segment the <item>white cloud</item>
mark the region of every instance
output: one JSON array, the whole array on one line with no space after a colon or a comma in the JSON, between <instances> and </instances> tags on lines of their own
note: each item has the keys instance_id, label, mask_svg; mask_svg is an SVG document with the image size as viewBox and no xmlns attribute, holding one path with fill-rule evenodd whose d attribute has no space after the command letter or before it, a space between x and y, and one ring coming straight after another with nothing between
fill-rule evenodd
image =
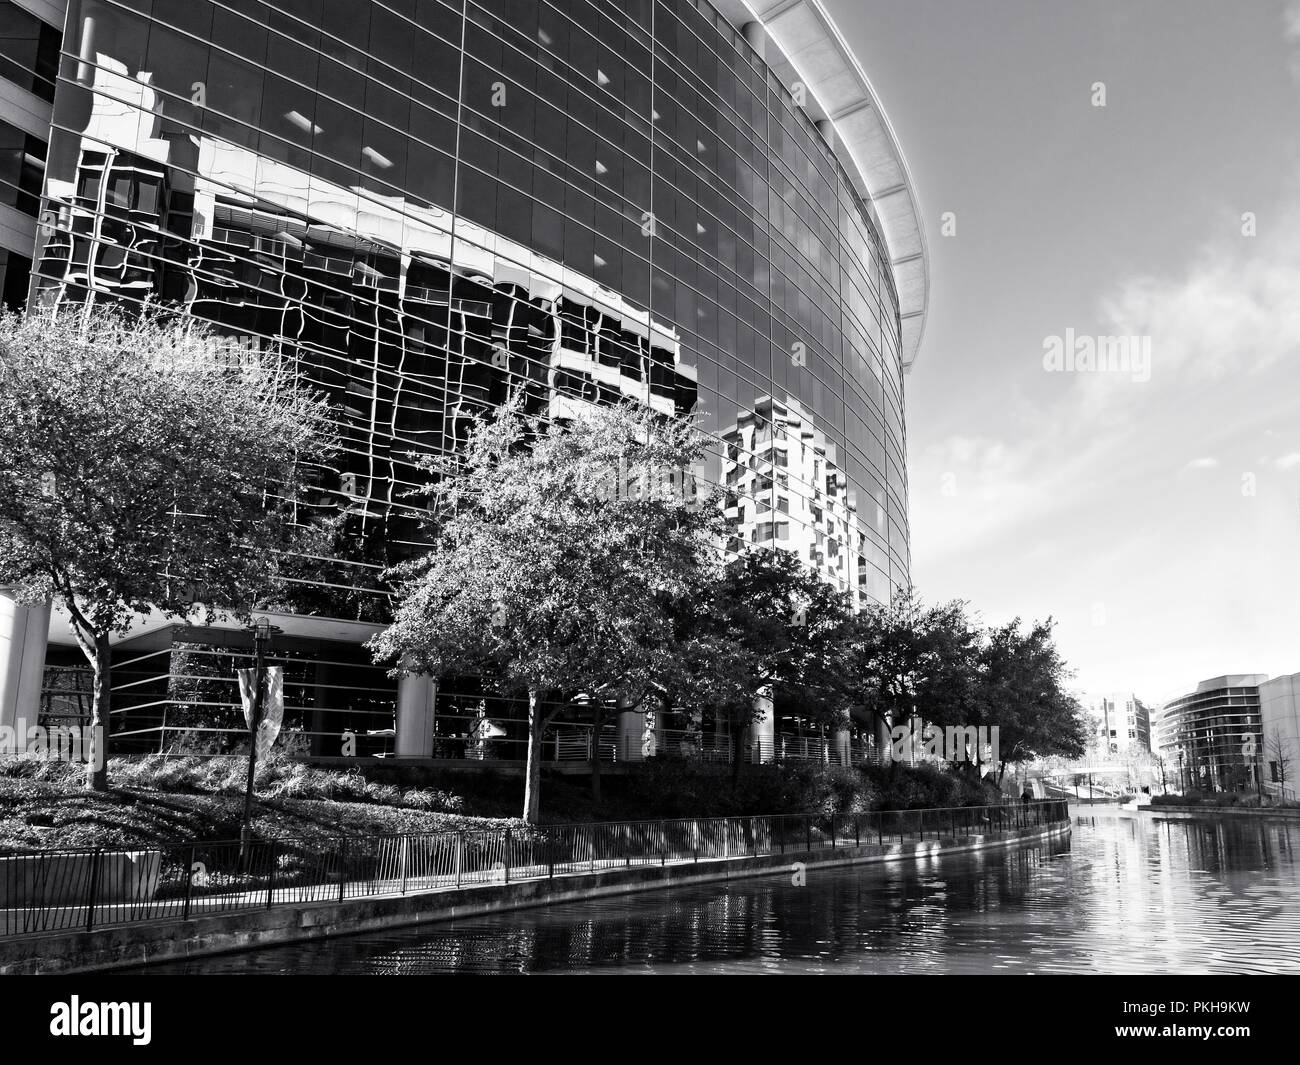
<instances>
[{"instance_id":1,"label":"white cloud","mask_svg":"<svg viewBox=\"0 0 1300 1065\"><path fill-rule=\"evenodd\" d=\"M1217 468L1220 464L1219 460L1213 457L1202 457L1191 460L1185 465L1184 469L1189 470L1200 470Z\"/></svg>"},{"instance_id":2,"label":"white cloud","mask_svg":"<svg viewBox=\"0 0 1300 1065\"><path fill-rule=\"evenodd\" d=\"M1270 227L1268 218L1260 219L1258 237L1235 236L1204 247L1182 277L1135 276L1122 283L1116 292L1102 301L1102 314L1117 335L1151 336L1152 379L1188 376L1201 380L1255 372L1300 354L1300 221L1293 216Z\"/></svg>"},{"instance_id":3,"label":"white cloud","mask_svg":"<svg viewBox=\"0 0 1300 1065\"><path fill-rule=\"evenodd\" d=\"M1276 459L1273 464L1278 471L1286 471L1300 466L1300 452L1294 452L1282 456Z\"/></svg>"},{"instance_id":4,"label":"white cloud","mask_svg":"<svg viewBox=\"0 0 1300 1065\"><path fill-rule=\"evenodd\" d=\"M1300 46L1300 0L1293 0L1283 10L1283 29L1285 39L1293 44ZM1289 68L1293 77L1300 83L1300 50L1290 58Z\"/></svg>"}]
</instances>

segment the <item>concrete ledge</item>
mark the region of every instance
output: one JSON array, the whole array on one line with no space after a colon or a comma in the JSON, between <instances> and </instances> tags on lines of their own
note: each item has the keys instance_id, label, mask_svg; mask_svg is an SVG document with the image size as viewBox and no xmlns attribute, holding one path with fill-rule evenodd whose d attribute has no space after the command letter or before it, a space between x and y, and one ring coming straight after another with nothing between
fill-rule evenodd
<instances>
[{"instance_id":1,"label":"concrete ledge","mask_svg":"<svg viewBox=\"0 0 1300 1065\"><path fill-rule=\"evenodd\" d=\"M1190 816L1199 814L1232 815L1287 819L1300 819L1300 808L1257 808L1207 804L1190 806L1186 805L1167 805L1152 803L1142 809L1163 814L1184 814Z\"/></svg>"},{"instance_id":2,"label":"concrete ledge","mask_svg":"<svg viewBox=\"0 0 1300 1065\"><path fill-rule=\"evenodd\" d=\"M851 845L831 849L658 866L648 865L517 882L331 902L282 905L271 909L166 921L133 923L86 932L64 932L0 939L0 974L68 973L90 971L266 947L318 938L410 927L463 917L675 886L770 875L797 862L822 868L881 862L974 851L1069 835L1070 821L1059 821L1047 826L921 842Z\"/></svg>"}]
</instances>

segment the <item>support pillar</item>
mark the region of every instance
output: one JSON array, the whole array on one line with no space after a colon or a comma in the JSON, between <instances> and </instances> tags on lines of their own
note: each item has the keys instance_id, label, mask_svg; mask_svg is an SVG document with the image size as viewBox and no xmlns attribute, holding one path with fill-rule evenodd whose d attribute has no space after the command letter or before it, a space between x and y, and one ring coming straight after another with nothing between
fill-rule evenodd
<instances>
[{"instance_id":1,"label":"support pillar","mask_svg":"<svg viewBox=\"0 0 1300 1065\"><path fill-rule=\"evenodd\" d=\"M851 763L851 736L848 728L836 728L832 735L832 746L831 763L848 767Z\"/></svg>"},{"instance_id":2,"label":"support pillar","mask_svg":"<svg viewBox=\"0 0 1300 1065\"><path fill-rule=\"evenodd\" d=\"M640 712L639 704L634 704L626 697L620 695L618 699L616 761L638 762L643 760L643 736L646 726L646 716Z\"/></svg>"},{"instance_id":3,"label":"support pillar","mask_svg":"<svg viewBox=\"0 0 1300 1065\"><path fill-rule=\"evenodd\" d=\"M50 605L28 606L20 604L6 591L0 591L0 727L11 729L18 738L13 750L1 753L19 753L26 750L26 731L38 724L50 615Z\"/></svg>"},{"instance_id":4,"label":"support pillar","mask_svg":"<svg viewBox=\"0 0 1300 1065\"><path fill-rule=\"evenodd\" d=\"M437 694L437 683L427 675L408 674L399 678L398 684L395 719L395 756L399 758L432 758Z\"/></svg>"},{"instance_id":5,"label":"support pillar","mask_svg":"<svg viewBox=\"0 0 1300 1065\"><path fill-rule=\"evenodd\" d=\"M742 26L742 33L746 41L754 50L760 58L765 58L767 34L763 25L757 21L749 21Z\"/></svg>"},{"instance_id":6,"label":"support pillar","mask_svg":"<svg viewBox=\"0 0 1300 1065\"><path fill-rule=\"evenodd\" d=\"M754 700L755 716L750 726L750 738L753 749L751 757L754 762L771 763L775 761L775 722L772 690L770 686L760 689Z\"/></svg>"},{"instance_id":7,"label":"support pillar","mask_svg":"<svg viewBox=\"0 0 1300 1065\"><path fill-rule=\"evenodd\" d=\"M881 762L890 761L892 748L891 730L887 721L883 715L875 714L875 734L877 748Z\"/></svg>"}]
</instances>

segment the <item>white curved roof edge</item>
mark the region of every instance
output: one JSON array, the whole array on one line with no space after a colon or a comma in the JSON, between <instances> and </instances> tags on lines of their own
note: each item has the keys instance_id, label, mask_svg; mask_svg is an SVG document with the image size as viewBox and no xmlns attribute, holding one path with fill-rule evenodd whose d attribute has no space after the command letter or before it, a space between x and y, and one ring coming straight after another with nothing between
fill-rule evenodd
<instances>
[{"instance_id":1,"label":"white curved roof edge","mask_svg":"<svg viewBox=\"0 0 1300 1065\"><path fill-rule=\"evenodd\" d=\"M908 371L917 357L924 331L929 299L929 252L918 193L899 141L873 87L821 0L709 0L737 30L754 21L766 30L765 62L787 87L801 82L808 91L804 110L816 122L828 119L834 131L831 145L865 201L872 205L887 247L899 298L902 339L901 362Z\"/></svg>"}]
</instances>

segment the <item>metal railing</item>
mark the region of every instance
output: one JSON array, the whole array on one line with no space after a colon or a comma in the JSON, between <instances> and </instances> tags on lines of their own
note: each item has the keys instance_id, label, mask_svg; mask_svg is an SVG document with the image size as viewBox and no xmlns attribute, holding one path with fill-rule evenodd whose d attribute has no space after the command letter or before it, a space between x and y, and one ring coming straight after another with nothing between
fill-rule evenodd
<instances>
[{"instance_id":1,"label":"metal railing","mask_svg":"<svg viewBox=\"0 0 1300 1065\"><path fill-rule=\"evenodd\" d=\"M848 816L785 815L702 819L675 819L381 836L282 839L179 844L131 850L83 849L0 856L0 937L80 930L144 921L179 920L288 905L540 879L634 866L690 863L901 842L935 840L1049 825L1069 818L1065 800L983 806L886 811Z\"/></svg>"},{"instance_id":2,"label":"metal railing","mask_svg":"<svg viewBox=\"0 0 1300 1065\"><path fill-rule=\"evenodd\" d=\"M694 760L730 764L735 754L732 738L723 733L656 728L635 734L620 733L615 726L607 726L601 730L602 762L614 765L645 762L652 759ZM811 736L777 733L772 737L748 737L742 744L742 762L757 764L781 764L804 763L847 766L888 763L889 751L857 741L850 742ZM563 723L549 729L542 753L548 762L586 762L591 760L592 730L590 725Z\"/></svg>"}]
</instances>

